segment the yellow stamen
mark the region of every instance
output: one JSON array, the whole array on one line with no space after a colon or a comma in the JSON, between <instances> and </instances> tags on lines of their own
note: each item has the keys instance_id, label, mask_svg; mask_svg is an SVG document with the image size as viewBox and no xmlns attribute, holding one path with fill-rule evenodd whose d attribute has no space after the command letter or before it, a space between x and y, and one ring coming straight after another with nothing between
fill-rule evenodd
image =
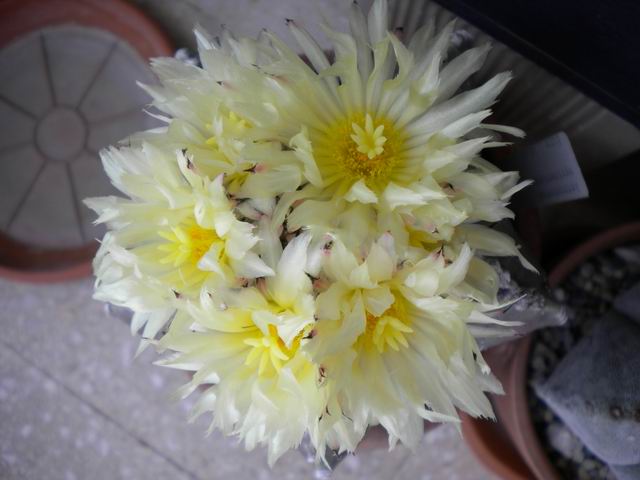
<instances>
[{"instance_id":1,"label":"yellow stamen","mask_svg":"<svg viewBox=\"0 0 640 480\"><path fill-rule=\"evenodd\" d=\"M216 234L214 230L206 229L199 226L193 218L176 227L157 231L158 236L167 241L153 247L153 259L163 265L170 265L175 268L169 271L165 276L166 281L172 284L174 288L180 291L185 288L195 287L206 279L211 272L199 269L198 264L202 258L216 242L220 243L218 250L218 261L223 264L224 243Z\"/></svg>"},{"instance_id":2,"label":"yellow stamen","mask_svg":"<svg viewBox=\"0 0 640 480\"><path fill-rule=\"evenodd\" d=\"M373 122L371 116L367 113L365 123L365 130L353 121L352 126L354 133L349 137L357 144L357 151L366 155L370 160L383 153L384 149L383 147L387 140L387 138L383 136L384 125L378 125L374 131Z\"/></svg>"},{"instance_id":3,"label":"yellow stamen","mask_svg":"<svg viewBox=\"0 0 640 480\"><path fill-rule=\"evenodd\" d=\"M389 177L395 166L402 162L404 153L404 135L396 129L392 122L384 118L374 118L368 113L352 115L337 122L326 130L326 134L312 140L317 153L316 157L319 167L327 176L331 176L332 172L339 177L346 177L352 180L366 179L368 184L385 183L389 181Z\"/></svg>"},{"instance_id":4,"label":"yellow stamen","mask_svg":"<svg viewBox=\"0 0 640 480\"><path fill-rule=\"evenodd\" d=\"M174 227L169 230L159 231L158 235L169 242L158 245L158 250L167 254L159 260L164 264L172 264L176 267L182 266L186 263L192 266L197 266L198 262L207 252L215 241L220 240L214 230L205 229L201 227L193 220L181 226Z\"/></svg>"},{"instance_id":5,"label":"yellow stamen","mask_svg":"<svg viewBox=\"0 0 640 480\"><path fill-rule=\"evenodd\" d=\"M401 300L396 299L393 305L380 316L375 316L367 312L366 317L366 327L364 332L360 336L356 342L356 349L367 348L375 348L380 353L385 353L387 346L396 351L399 351L401 347L407 348L409 346L406 338L406 334L412 333L413 329L408 325L409 319L404 306Z\"/></svg>"},{"instance_id":6,"label":"yellow stamen","mask_svg":"<svg viewBox=\"0 0 640 480\"><path fill-rule=\"evenodd\" d=\"M249 352L245 360L245 365L250 366L258 362L258 372L260 376L271 375L274 371L278 373L285 363L295 356L305 331L301 331L294 339L290 347L287 347L283 340L279 336L276 326L269 324L268 329L269 335L263 335L260 330L256 330L258 336L243 340L245 344L252 347Z\"/></svg>"}]
</instances>

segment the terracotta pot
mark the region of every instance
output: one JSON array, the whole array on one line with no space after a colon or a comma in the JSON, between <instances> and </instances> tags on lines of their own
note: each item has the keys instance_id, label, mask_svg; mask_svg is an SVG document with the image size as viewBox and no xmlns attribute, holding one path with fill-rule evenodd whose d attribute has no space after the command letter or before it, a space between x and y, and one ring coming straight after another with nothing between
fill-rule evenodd
<instances>
[{"instance_id":1,"label":"terracotta pot","mask_svg":"<svg viewBox=\"0 0 640 480\"><path fill-rule=\"evenodd\" d=\"M100 0L6 0L0 3L0 48L33 31L62 24L73 24L105 30L117 36L132 47L144 58L172 55L174 50L172 45L166 34L142 12L124 0L111 0L107 2ZM18 281L41 282L51 282L64 281L89 275L91 271L91 262L97 248L97 242L94 241L80 247L53 249L24 244L0 232L0 276Z\"/></svg>"},{"instance_id":2,"label":"terracotta pot","mask_svg":"<svg viewBox=\"0 0 640 480\"><path fill-rule=\"evenodd\" d=\"M466 441L481 463L494 473L505 479L512 480L536 479L541 480L555 480L561 478L549 460L540 443L531 419L527 399L527 367L531 342L531 335L519 340L488 350L485 355L487 361L496 375L502 382L505 392L505 396L491 396L498 422L474 419L468 416L463 416L463 432ZM633 241L640 242L640 222L633 222L601 233L572 249L552 270L549 276L549 284L553 287L559 285L577 268L589 258L599 253Z\"/></svg>"}]
</instances>

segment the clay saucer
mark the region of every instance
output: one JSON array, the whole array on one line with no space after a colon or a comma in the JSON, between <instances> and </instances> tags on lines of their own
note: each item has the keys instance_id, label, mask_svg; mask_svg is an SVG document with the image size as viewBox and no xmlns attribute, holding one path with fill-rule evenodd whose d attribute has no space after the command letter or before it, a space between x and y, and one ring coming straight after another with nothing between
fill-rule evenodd
<instances>
[{"instance_id":1,"label":"clay saucer","mask_svg":"<svg viewBox=\"0 0 640 480\"><path fill-rule=\"evenodd\" d=\"M135 82L154 83L154 77L148 66L148 57L172 55L173 50L165 34L143 14L124 1L74 0L11 0L0 3L0 119L4 131L0 139L0 275L18 280L45 282L65 280L89 274L91 260L103 231L92 224L94 216L82 203L83 198L115 193L100 163L98 151L134 132L154 127L158 122L142 111L150 100Z\"/></svg>"}]
</instances>

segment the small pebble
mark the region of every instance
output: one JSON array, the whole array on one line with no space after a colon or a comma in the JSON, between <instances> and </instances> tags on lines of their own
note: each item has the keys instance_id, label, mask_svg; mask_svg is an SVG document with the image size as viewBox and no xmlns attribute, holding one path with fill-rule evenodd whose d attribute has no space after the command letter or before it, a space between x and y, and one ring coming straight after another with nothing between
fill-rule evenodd
<instances>
[{"instance_id":1,"label":"small pebble","mask_svg":"<svg viewBox=\"0 0 640 480\"><path fill-rule=\"evenodd\" d=\"M585 262L580 268L580 275L584 277L590 277L594 272L594 267L592 263L590 262Z\"/></svg>"},{"instance_id":2,"label":"small pebble","mask_svg":"<svg viewBox=\"0 0 640 480\"><path fill-rule=\"evenodd\" d=\"M555 288L553 292L554 297L558 302L562 302L562 303L566 301L567 296L565 292L562 288Z\"/></svg>"}]
</instances>

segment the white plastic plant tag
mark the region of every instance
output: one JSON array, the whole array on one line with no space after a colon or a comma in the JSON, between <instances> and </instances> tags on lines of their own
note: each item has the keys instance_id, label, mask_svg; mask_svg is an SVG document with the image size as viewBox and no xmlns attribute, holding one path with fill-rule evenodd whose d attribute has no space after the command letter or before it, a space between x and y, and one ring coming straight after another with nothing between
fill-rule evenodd
<instances>
[{"instance_id":1,"label":"white plastic plant tag","mask_svg":"<svg viewBox=\"0 0 640 480\"><path fill-rule=\"evenodd\" d=\"M533 179L534 183L520 192L516 197L516 201L520 205L528 207L541 207L589 197L588 189L568 138L564 132L559 132L530 145L526 145L518 149L507 159L505 167L509 170L520 170L521 179Z\"/></svg>"}]
</instances>

